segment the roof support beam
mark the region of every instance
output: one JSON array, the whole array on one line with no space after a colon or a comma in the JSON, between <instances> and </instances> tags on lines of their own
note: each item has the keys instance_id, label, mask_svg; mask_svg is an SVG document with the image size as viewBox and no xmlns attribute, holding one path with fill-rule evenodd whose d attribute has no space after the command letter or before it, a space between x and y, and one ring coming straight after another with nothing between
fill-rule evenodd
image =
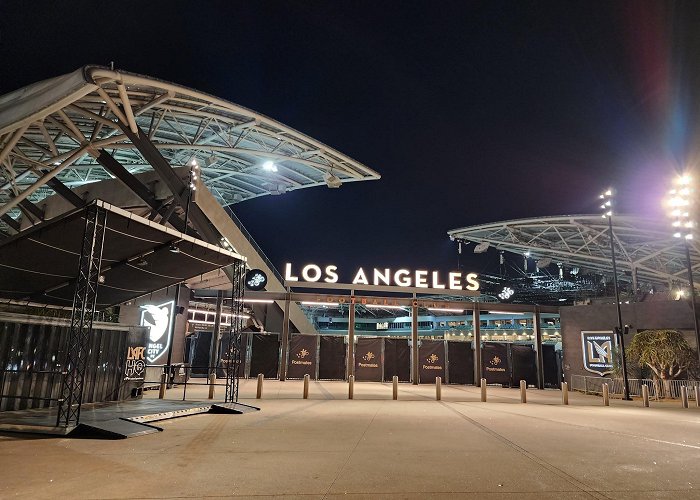
<instances>
[{"instance_id":1,"label":"roof support beam","mask_svg":"<svg viewBox=\"0 0 700 500\"><path fill-rule=\"evenodd\" d=\"M2 221L10 227L17 232L20 232L20 223L11 217L7 214L3 214L0 218Z\"/></svg>"},{"instance_id":2,"label":"roof support beam","mask_svg":"<svg viewBox=\"0 0 700 500\"><path fill-rule=\"evenodd\" d=\"M64 184L58 179L54 177L47 182L47 185L52 188L55 192L77 208L83 207L85 204L84 200L73 191Z\"/></svg>"},{"instance_id":3,"label":"roof support beam","mask_svg":"<svg viewBox=\"0 0 700 500\"><path fill-rule=\"evenodd\" d=\"M40 220L44 220L45 216L44 212L29 200L25 199L19 202L19 207L25 210L30 213L38 219Z\"/></svg>"}]
</instances>

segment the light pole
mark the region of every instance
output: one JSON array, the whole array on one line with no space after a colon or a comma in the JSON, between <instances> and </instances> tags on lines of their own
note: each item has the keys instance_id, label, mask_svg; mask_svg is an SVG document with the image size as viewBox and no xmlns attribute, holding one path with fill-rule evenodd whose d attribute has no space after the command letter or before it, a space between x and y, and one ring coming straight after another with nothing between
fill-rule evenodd
<instances>
[{"instance_id":1,"label":"light pole","mask_svg":"<svg viewBox=\"0 0 700 500\"><path fill-rule=\"evenodd\" d=\"M627 400L631 400L630 396L629 385L626 363L626 358L624 336L624 332L622 320L617 273L612 220L613 212L613 190L609 189L599 196L603 202L601 208L603 211L602 217L608 219L608 227L613 271L615 299L618 321L618 327L615 328L619 341L621 352L621 361L624 386L623 399Z\"/></svg>"},{"instance_id":2,"label":"light pole","mask_svg":"<svg viewBox=\"0 0 700 500\"><path fill-rule=\"evenodd\" d=\"M674 183L676 186L669 192L670 198L668 202L671 209L672 225L674 232L673 236L677 238L682 239L685 251L689 285L697 352L700 362L700 336L696 311L695 291L690 253L690 243L693 238L693 231L695 224L690 215L693 194L692 179L689 174L684 174L676 179Z\"/></svg>"}]
</instances>

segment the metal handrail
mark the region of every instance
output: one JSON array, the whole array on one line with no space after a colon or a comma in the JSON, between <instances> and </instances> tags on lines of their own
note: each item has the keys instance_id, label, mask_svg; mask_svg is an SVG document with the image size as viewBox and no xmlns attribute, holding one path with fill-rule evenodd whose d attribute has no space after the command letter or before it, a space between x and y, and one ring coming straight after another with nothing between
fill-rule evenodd
<instances>
[{"instance_id":1,"label":"metal handrail","mask_svg":"<svg viewBox=\"0 0 700 500\"><path fill-rule=\"evenodd\" d=\"M663 381L659 379L629 379L630 395L635 396L641 396L642 386L647 386L649 391L649 396L656 399L659 399L668 397L672 399L680 397L681 387L685 386L689 389L694 389L688 391L688 399L695 399L694 387L700 386L700 380L680 380L678 379ZM602 385L606 382L609 386L609 392L611 396L617 396L622 397L623 393L623 382L621 378L613 378L589 376L577 375L571 375L571 389L588 394L602 394Z\"/></svg>"}]
</instances>

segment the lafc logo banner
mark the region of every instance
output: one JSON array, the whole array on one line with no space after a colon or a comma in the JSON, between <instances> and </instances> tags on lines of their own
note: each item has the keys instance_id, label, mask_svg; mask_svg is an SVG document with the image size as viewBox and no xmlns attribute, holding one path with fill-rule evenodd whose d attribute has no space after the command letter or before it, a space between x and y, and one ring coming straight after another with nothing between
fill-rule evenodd
<instances>
[{"instance_id":1,"label":"lafc logo banner","mask_svg":"<svg viewBox=\"0 0 700 500\"><path fill-rule=\"evenodd\" d=\"M617 339L613 332L607 331L581 331L584 369L603 376L614 371L613 352L617 345Z\"/></svg>"}]
</instances>

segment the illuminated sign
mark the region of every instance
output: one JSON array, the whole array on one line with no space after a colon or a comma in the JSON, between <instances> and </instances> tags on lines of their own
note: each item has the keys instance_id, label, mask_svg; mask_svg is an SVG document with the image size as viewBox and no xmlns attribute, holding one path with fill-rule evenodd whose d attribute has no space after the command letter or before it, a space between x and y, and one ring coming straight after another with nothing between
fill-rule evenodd
<instances>
[{"instance_id":1,"label":"illuminated sign","mask_svg":"<svg viewBox=\"0 0 700 500\"><path fill-rule=\"evenodd\" d=\"M394 271L389 268L373 268L369 272L360 267L356 272L352 281L352 285L362 285L410 287L476 291L480 287L477 273L449 272L446 277L437 271L399 269ZM286 263L285 268L285 273L284 277L286 282L295 282L299 281L314 282L337 283L339 278L337 265L329 265L322 268L315 264L309 264L303 267L297 276L291 263Z\"/></svg>"},{"instance_id":2,"label":"illuminated sign","mask_svg":"<svg viewBox=\"0 0 700 500\"><path fill-rule=\"evenodd\" d=\"M388 330L388 322L379 322L377 323L376 324L376 330Z\"/></svg>"},{"instance_id":3,"label":"illuminated sign","mask_svg":"<svg viewBox=\"0 0 700 500\"><path fill-rule=\"evenodd\" d=\"M174 307L174 301L170 301L159 305L150 305L141 306L142 311L140 325L149 327L150 328L146 350L146 359L149 363L153 363L164 354L166 353L170 344L171 336Z\"/></svg>"},{"instance_id":4,"label":"illuminated sign","mask_svg":"<svg viewBox=\"0 0 700 500\"><path fill-rule=\"evenodd\" d=\"M245 282L246 288L252 291L258 291L264 289L268 282L266 274L262 270L258 269L252 269L247 272L245 276Z\"/></svg>"},{"instance_id":5,"label":"illuminated sign","mask_svg":"<svg viewBox=\"0 0 700 500\"><path fill-rule=\"evenodd\" d=\"M601 376L614 372L613 351L617 346L617 339L613 332L605 331L581 331L583 354L583 358L584 368L588 371L595 373Z\"/></svg>"}]
</instances>

